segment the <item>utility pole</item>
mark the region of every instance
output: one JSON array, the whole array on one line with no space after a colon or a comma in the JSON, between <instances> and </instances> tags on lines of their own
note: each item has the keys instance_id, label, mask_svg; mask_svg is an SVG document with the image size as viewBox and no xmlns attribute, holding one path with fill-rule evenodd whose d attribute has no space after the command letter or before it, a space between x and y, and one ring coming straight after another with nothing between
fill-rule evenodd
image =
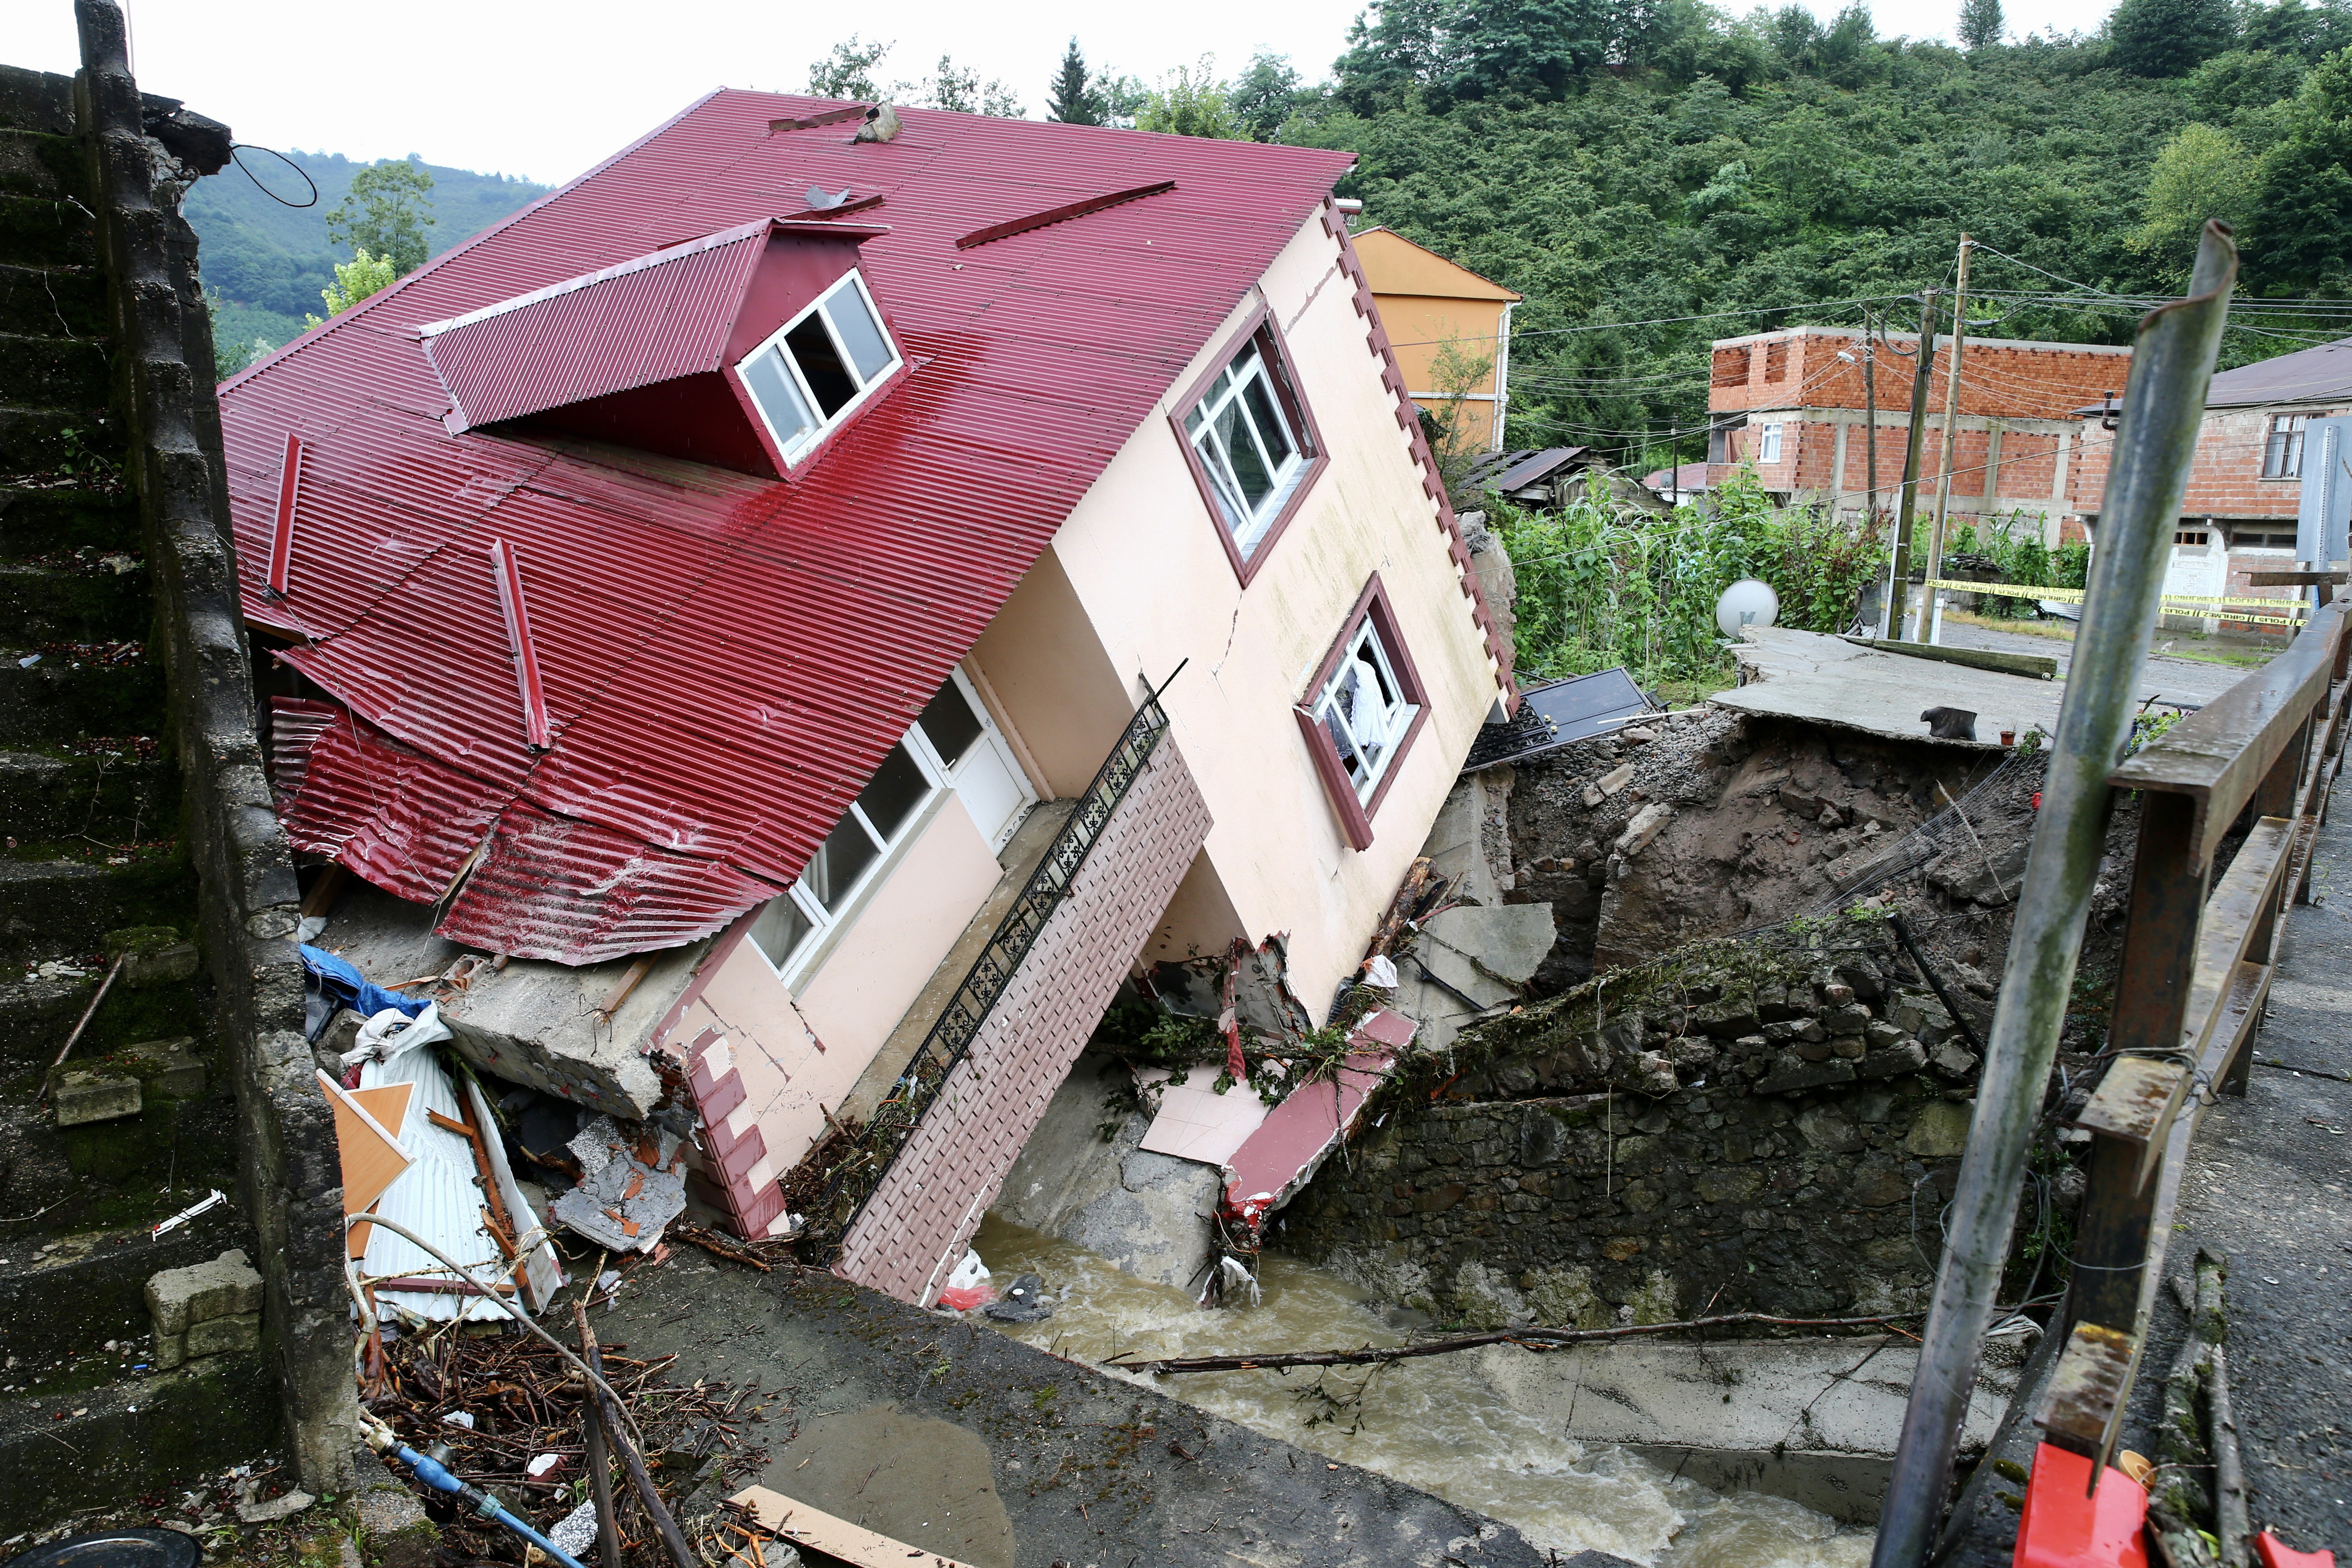
<instances>
[{"instance_id":1,"label":"utility pole","mask_svg":"<svg viewBox=\"0 0 2352 1568\"><path fill-rule=\"evenodd\" d=\"M1937 505L1931 535L1927 578L1931 582L1941 578L1958 422L1958 400L1965 339L1965 306L1969 258L1973 247L1969 237L1963 231L1958 245L1956 289L1941 456ZM1926 589L1924 605L1933 605L1936 589ZM1923 606L1923 617L1934 625Z\"/></svg>"},{"instance_id":2,"label":"utility pole","mask_svg":"<svg viewBox=\"0 0 2352 1568\"><path fill-rule=\"evenodd\" d=\"M1864 311L1863 364L1865 397L1866 530L1874 534L1878 520L1876 514L1875 401L1874 365L1875 353L1869 307L1864 305ZM1885 637L1886 608L1883 604L1880 636ZM1891 584L1887 604L1893 602Z\"/></svg>"},{"instance_id":3,"label":"utility pole","mask_svg":"<svg viewBox=\"0 0 2352 1568\"><path fill-rule=\"evenodd\" d=\"M1916 360L1891 578L1890 607L1907 600L1907 579L1920 460L1931 384L1937 322L1937 290L1929 289L1921 294L1921 326L1916 347ZM1890 608L1895 637L1901 640L1920 640L1904 637L1901 624L1902 610Z\"/></svg>"}]
</instances>

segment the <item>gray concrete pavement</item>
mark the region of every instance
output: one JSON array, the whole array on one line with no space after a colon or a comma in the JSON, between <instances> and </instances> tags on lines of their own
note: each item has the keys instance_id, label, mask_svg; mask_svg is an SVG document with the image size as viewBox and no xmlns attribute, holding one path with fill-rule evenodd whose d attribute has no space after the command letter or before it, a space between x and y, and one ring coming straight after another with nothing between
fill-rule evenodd
<instances>
[{"instance_id":1,"label":"gray concrete pavement","mask_svg":"<svg viewBox=\"0 0 2352 1568\"><path fill-rule=\"evenodd\" d=\"M2200 706L2215 699L2253 668L2167 656L2165 649L2190 645L2197 639L2159 630L2143 668L2144 684L2139 696L2155 695L2159 700ZM2064 679L2071 664L2073 642L2069 639L1999 629L1947 619L1943 630L1944 646L2052 657L2058 660L2060 679Z\"/></svg>"}]
</instances>

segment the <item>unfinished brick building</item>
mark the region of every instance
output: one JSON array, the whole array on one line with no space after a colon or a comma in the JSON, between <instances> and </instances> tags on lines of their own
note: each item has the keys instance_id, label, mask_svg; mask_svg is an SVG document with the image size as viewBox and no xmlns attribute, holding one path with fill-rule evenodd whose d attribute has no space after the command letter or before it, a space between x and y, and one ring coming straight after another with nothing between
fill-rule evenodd
<instances>
[{"instance_id":1,"label":"unfinished brick building","mask_svg":"<svg viewBox=\"0 0 2352 1568\"><path fill-rule=\"evenodd\" d=\"M1863 334L1858 329L1807 326L1716 342L1713 349L1707 479L1711 488L1726 480L1741 462L1753 463L1766 488L1781 500L1824 503L1838 516L1861 516L1874 487L1869 458ZM2121 393L2131 360L2129 348L1970 338L1962 355L1950 510L1960 521L2020 512L2040 516L2046 543L2082 534L2073 521L2074 473L2086 443L2103 435L2076 412ZM1891 510L1902 476L1917 334L1890 332L1877 337L1876 489L1879 507ZM1937 347L1920 480L1923 496L1932 500L1939 476L1950 340Z\"/></svg>"},{"instance_id":2,"label":"unfinished brick building","mask_svg":"<svg viewBox=\"0 0 2352 1568\"><path fill-rule=\"evenodd\" d=\"M2294 597L2294 589L2252 585L2252 574L2292 569L2299 560L2344 559L2343 512L2352 480L2344 467L2342 416L2352 413L2352 338L2221 372L2212 378L2167 579L2167 593L2237 597ZM2084 407L2074 510L2089 526L2096 526L2106 474L2109 437L2099 407ZM2318 531L2323 517L2333 525L2332 539L2322 541ZM2254 623L2224 623L2235 629L2253 629Z\"/></svg>"}]
</instances>

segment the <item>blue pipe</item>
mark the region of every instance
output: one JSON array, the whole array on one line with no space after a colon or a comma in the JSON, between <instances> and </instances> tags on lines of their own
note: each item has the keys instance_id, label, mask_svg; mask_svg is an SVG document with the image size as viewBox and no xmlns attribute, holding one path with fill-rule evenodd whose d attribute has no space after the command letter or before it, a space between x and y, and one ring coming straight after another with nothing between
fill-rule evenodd
<instances>
[{"instance_id":1,"label":"blue pipe","mask_svg":"<svg viewBox=\"0 0 2352 1568\"><path fill-rule=\"evenodd\" d=\"M585 1567L505 1508L499 1499L453 1475L445 1466L404 1446L394 1446L391 1452L412 1468L418 1479L436 1489L456 1496L478 1516L503 1526L551 1557L562 1568Z\"/></svg>"}]
</instances>

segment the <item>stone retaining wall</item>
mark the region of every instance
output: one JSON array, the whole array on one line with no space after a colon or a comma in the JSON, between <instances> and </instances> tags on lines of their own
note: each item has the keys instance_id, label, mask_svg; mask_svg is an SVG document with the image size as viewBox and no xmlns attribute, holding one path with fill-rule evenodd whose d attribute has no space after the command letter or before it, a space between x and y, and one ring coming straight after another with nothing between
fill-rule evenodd
<instances>
[{"instance_id":1,"label":"stone retaining wall","mask_svg":"<svg viewBox=\"0 0 2352 1568\"><path fill-rule=\"evenodd\" d=\"M1473 1325L1663 1321L1707 1310L1816 1316L1890 1310L1921 1303L1939 1251L1937 1222L1966 1137L1978 1065L1947 1011L1899 965L1875 926L1853 926L1815 950L1720 943L1494 1017L1459 1037L1451 1083L1443 1056L1401 1075L1371 1132L1323 1171L1288 1213L1274 1245L1351 1273L1385 1298Z\"/></svg>"}]
</instances>

